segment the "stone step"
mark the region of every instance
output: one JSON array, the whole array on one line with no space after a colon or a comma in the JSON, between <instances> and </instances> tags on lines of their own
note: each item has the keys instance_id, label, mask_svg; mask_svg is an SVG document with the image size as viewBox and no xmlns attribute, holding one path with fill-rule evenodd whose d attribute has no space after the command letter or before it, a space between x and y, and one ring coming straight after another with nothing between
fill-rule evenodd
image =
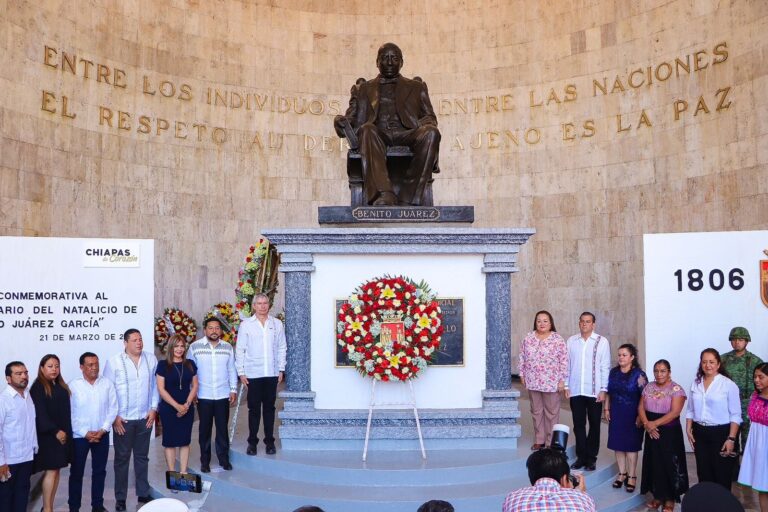
<instances>
[{"instance_id":1,"label":"stone step","mask_svg":"<svg viewBox=\"0 0 768 512\"><path fill-rule=\"evenodd\" d=\"M428 499L446 499L460 511L498 510L509 491L529 484L524 465L530 450L513 450L504 452L474 453L466 457L450 452L429 452L427 461L422 461L419 452L396 453L388 460L383 459L393 454L372 452L372 464L362 463L359 452L332 452L307 454L302 464L294 454L270 456L262 455L248 456L236 449L231 456L236 471L205 474L204 479L212 481L211 493L206 504L212 507L222 500L235 501L257 507L246 510L292 510L302 505L315 504L329 511L343 512L364 509L368 512L412 511ZM607 452L599 458L597 471L585 473L588 487L599 489L606 481L609 486L616 472L611 453ZM610 506L632 497L615 494L603 497Z\"/></svg>"}]
</instances>

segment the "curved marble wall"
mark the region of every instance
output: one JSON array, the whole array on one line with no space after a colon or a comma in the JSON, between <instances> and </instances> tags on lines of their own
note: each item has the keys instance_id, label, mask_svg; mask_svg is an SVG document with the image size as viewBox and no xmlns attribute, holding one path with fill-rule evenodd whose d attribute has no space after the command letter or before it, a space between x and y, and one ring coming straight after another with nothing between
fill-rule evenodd
<instances>
[{"instance_id":1,"label":"curved marble wall","mask_svg":"<svg viewBox=\"0 0 768 512\"><path fill-rule=\"evenodd\" d=\"M435 183L436 204L474 204L478 226L533 226L538 232L520 255L520 273L514 277L513 333L519 339L531 327L533 311L548 308L564 334L576 331L577 314L586 309L598 314L598 331L617 342L642 342L642 234L651 232L765 229L768 224L768 3L762 2L589 0L568 2L461 0L383 3L366 0L322 1L0 1L0 235L142 237L156 239L156 310L175 304L198 316L217 300L230 299L241 257L263 227L316 226L317 206L348 203L342 146L331 127L332 116L345 108L349 89L357 77L375 76L375 51L384 41L398 42L405 54L405 76L420 75L428 84L443 135L441 174Z\"/></svg>"}]
</instances>

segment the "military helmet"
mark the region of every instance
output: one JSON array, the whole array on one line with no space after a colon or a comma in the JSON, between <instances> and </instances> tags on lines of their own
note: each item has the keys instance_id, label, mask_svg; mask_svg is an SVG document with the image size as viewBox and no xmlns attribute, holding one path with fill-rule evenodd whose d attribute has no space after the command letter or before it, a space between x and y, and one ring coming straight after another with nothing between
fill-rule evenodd
<instances>
[{"instance_id":1,"label":"military helmet","mask_svg":"<svg viewBox=\"0 0 768 512\"><path fill-rule=\"evenodd\" d=\"M731 329L729 336L729 340L739 339L743 339L748 342L752 341L748 330L744 327L737 326Z\"/></svg>"}]
</instances>

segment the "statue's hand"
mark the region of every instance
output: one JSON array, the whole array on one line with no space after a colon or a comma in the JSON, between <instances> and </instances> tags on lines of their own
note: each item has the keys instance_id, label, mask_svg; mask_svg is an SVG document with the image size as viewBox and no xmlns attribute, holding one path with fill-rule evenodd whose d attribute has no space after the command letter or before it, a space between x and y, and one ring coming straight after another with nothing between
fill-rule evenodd
<instances>
[{"instance_id":1,"label":"statue's hand","mask_svg":"<svg viewBox=\"0 0 768 512\"><path fill-rule=\"evenodd\" d=\"M343 115L338 115L334 117L334 128L336 133L339 137L343 138L345 137L344 128L344 124L346 119Z\"/></svg>"}]
</instances>

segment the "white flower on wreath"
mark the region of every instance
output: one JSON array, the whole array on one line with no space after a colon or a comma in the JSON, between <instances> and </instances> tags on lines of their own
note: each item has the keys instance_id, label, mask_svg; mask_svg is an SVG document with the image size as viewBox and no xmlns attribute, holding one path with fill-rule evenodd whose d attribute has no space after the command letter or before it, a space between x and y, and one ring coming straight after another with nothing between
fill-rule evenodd
<instances>
[{"instance_id":1,"label":"white flower on wreath","mask_svg":"<svg viewBox=\"0 0 768 512\"><path fill-rule=\"evenodd\" d=\"M364 367L367 372L371 372L373 371L375 367L375 363L371 360L366 360L364 363ZM359 355L362 357L362 354Z\"/></svg>"},{"instance_id":2,"label":"white flower on wreath","mask_svg":"<svg viewBox=\"0 0 768 512\"><path fill-rule=\"evenodd\" d=\"M404 326L409 329L413 326L414 323L412 318L409 316L404 319Z\"/></svg>"},{"instance_id":3,"label":"white flower on wreath","mask_svg":"<svg viewBox=\"0 0 768 512\"><path fill-rule=\"evenodd\" d=\"M362 360L364 358L364 354L357 352L351 352L348 356L350 360L354 362L358 362ZM366 363L368 362L367 360Z\"/></svg>"},{"instance_id":4,"label":"white flower on wreath","mask_svg":"<svg viewBox=\"0 0 768 512\"><path fill-rule=\"evenodd\" d=\"M425 370L427 367L427 363L425 359L421 357L415 357L413 360L414 363L419 369L421 371Z\"/></svg>"},{"instance_id":5,"label":"white flower on wreath","mask_svg":"<svg viewBox=\"0 0 768 512\"><path fill-rule=\"evenodd\" d=\"M381 332L381 324L378 320L374 320L371 324L370 329L370 333L374 336L379 336Z\"/></svg>"},{"instance_id":6,"label":"white flower on wreath","mask_svg":"<svg viewBox=\"0 0 768 512\"><path fill-rule=\"evenodd\" d=\"M338 321L340 322L337 322L337 333L341 333L344 332L346 325L346 323L342 321Z\"/></svg>"}]
</instances>

